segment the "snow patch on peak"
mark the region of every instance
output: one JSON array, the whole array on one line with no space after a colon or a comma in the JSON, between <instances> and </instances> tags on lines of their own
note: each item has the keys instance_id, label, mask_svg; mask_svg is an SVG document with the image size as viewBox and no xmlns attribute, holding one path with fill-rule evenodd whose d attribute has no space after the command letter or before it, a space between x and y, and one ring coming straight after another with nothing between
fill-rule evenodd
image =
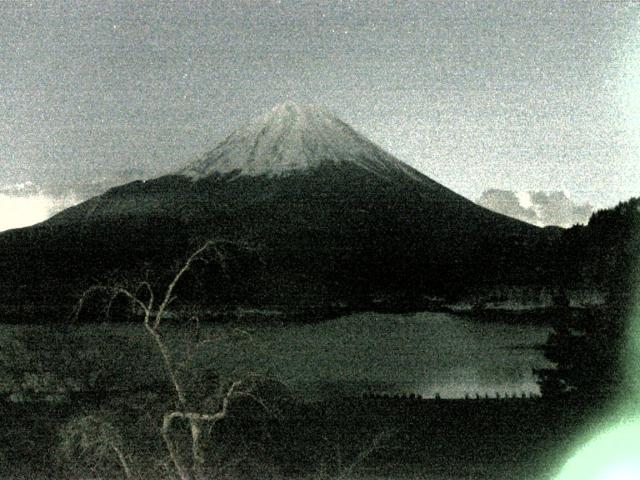
<instances>
[{"instance_id":1,"label":"snow patch on peak","mask_svg":"<svg viewBox=\"0 0 640 480\"><path fill-rule=\"evenodd\" d=\"M196 180L217 173L223 174L234 172L254 176L262 175L275 176L294 171L313 169L326 162L349 163L384 176L392 170L401 170L414 177L420 175L412 169L359 134L325 108L288 102L276 106L270 111L256 118L243 127L235 131L213 149L177 173Z\"/></svg>"},{"instance_id":2,"label":"snow patch on peak","mask_svg":"<svg viewBox=\"0 0 640 480\"><path fill-rule=\"evenodd\" d=\"M318 117L323 116L329 118L336 116L331 111L324 107L310 104L299 104L292 101L287 101L273 107L270 111L255 120L278 119L291 118L292 116L303 119L306 117Z\"/></svg>"}]
</instances>

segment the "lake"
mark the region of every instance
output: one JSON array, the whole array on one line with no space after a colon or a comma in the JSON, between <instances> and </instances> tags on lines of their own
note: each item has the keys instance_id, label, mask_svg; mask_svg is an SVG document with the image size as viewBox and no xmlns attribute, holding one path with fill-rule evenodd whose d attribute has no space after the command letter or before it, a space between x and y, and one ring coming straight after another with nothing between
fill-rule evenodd
<instances>
[{"instance_id":1,"label":"lake","mask_svg":"<svg viewBox=\"0 0 640 480\"><path fill-rule=\"evenodd\" d=\"M304 397L318 399L330 396L336 393L357 394L367 391L390 394L414 393L427 397L457 398L466 396L504 394L540 393L531 369L550 365L540 351L531 347L545 341L550 330L546 327L479 322L445 313L424 312L406 315L366 313L351 315L315 324L286 326L266 326L254 330L255 342L261 352L259 368L265 368Z\"/></svg>"},{"instance_id":2,"label":"lake","mask_svg":"<svg viewBox=\"0 0 640 480\"><path fill-rule=\"evenodd\" d=\"M535 394L539 392L532 369L549 365L540 351L532 347L545 342L549 327L483 322L444 313L423 312L414 314L392 314L360 313L312 324L268 324L244 326L247 341L228 338L228 326L205 324L202 334L213 341L194 351L194 326L167 320L163 328L164 338L178 363L189 356L189 377L198 372L217 370L228 378L243 378L252 373L274 377L303 399L319 400L341 395L357 395L367 392L386 394L416 394L426 397L458 398L477 395ZM120 388L123 384L119 379L126 379L125 384L133 387L166 381L166 374L155 347L150 341L141 324L124 324L89 324L71 327L3 326L3 337L7 342L21 331L32 331L31 353L24 353L12 360L27 368L24 358L33 357L32 362L51 363L50 369L63 379L65 366L80 362L95 365ZM69 348L71 332L83 340ZM35 360L40 349L49 359ZM50 337L57 330L61 336ZM60 351L50 349L56 344ZM184 355L196 351L195 356Z\"/></svg>"}]
</instances>

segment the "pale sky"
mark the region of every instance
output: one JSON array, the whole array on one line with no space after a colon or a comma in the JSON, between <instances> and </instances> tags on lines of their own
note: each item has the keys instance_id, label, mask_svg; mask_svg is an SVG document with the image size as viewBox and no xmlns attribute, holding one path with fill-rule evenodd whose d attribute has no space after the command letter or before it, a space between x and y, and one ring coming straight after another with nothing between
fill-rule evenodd
<instances>
[{"instance_id":1,"label":"pale sky","mask_svg":"<svg viewBox=\"0 0 640 480\"><path fill-rule=\"evenodd\" d=\"M150 177L175 170L218 143L232 128L286 100L323 105L384 148L437 181L474 200L490 188L514 191L564 191L578 202L605 208L640 193L640 3L631 1L525 1L310 2L306 1L118 2L101 0L94 2L0 2L0 190L28 181L73 196L74 185L128 179L130 169Z\"/></svg>"}]
</instances>

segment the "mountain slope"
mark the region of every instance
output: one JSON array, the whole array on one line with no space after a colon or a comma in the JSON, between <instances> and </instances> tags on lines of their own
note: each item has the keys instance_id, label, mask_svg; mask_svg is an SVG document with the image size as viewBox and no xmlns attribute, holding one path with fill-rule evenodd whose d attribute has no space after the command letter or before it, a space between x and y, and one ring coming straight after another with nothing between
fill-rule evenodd
<instances>
[{"instance_id":1,"label":"mountain slope","mask_svg":"<svg viewBox=\"0 0 640 480\"><path fill-rule=\"evenodd\" d=\"M277 106L269 112L255 119L247 125L235 131L216 147L178 173L198 180L214 173L239 172L244 175L265 175L272 176L294 171L301 171L318 168L323 162L348 163L381 176L402 172L417 178L416 174L404 164L379 148L329 112L318 107L302 106L290 102Z\"/></svg>"},{"instance_id":2,"label":"mountain slope","mask_svg":"<svg viewBox=\"0 0 640 480\"><path fill-rule=\"evenodd\" d=\"M41 225L0 235L0 267L12 272L5 283L25 285L25 291L54 294L52 278L62 282L54 288L72 293L93 278L102 278L108 271L133 272L149 264L163 270L193 247L195 238L240 239L259 248L259 254L235 253L232 277L221 285L215 271L203 272L199 288L182 295L203 295L214 303L288 307L344 303L355 308L370 308L374 299L402 297L411 303L431 293L446 294L475 285L531 282L538 278L534 263L527 258L527 252L547 237L541 229L481 208L389 155L325 110L285 103L234 132L210 152L171 175L148 181L127 184L66 210Z\"/></svg>"}]
</instances>

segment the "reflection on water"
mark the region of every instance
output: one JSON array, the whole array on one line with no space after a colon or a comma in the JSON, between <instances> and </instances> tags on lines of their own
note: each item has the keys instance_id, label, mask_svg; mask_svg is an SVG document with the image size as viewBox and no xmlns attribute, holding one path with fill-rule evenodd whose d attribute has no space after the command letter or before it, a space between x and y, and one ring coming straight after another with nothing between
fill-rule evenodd
<instances>
[{"instance_id":1,"label":"reflection on water","mask_svg":"<svg viewBox=\"0 0 640 480\"><path fill-rule=\"evenodd\" d=\"M370 313L353 315L318 324L282 327L267 327L256 332L264 354L263 358L272 372L290 386L312 399L339 393L361 393L365 391L394 394L414 393L429 397L439 394L443 398L481 395L539 393L531 368L538 368L548 365L540 351L528 347L545 342L549 329L545 327L481 323L447 314L423 312L409 315L381 314Z\"/></svg>"}]
</instances>

